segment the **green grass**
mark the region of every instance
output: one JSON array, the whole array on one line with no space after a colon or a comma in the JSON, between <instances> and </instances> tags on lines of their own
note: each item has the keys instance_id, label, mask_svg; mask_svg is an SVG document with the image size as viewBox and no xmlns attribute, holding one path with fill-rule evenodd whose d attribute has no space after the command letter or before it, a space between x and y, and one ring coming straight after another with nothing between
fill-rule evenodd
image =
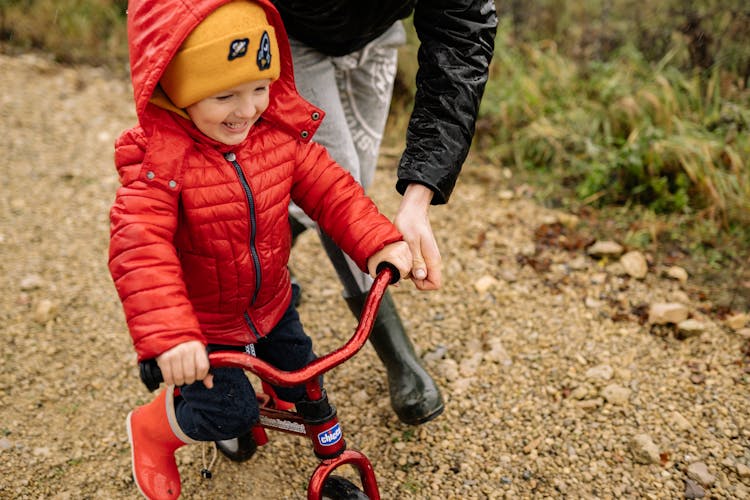
<instances>
[{"instance_id":1,"label":"green grass","mask_svg":"<svg viewBox=\"0 0 750 500\"><path fill-rule=\"evenodd\" d=\"M750 223L750 134L750 94L741 82L717 66L708 74L682 72L670 64L686 48L677 46L656 64L646 62L636 50L626 47L608 62L577 63L559 54L552 43L509 45L501 35L482 107L476 148L488 161L512 165L517 169L540 169L570 189L584 203L599 206L638 203L658 213L680 213L706 217L727 228Z\"/></svg>"},{"instance_id":2,"label":"green grass","mask_svg":"<svg viewBox=\"0 0 750 500\"><path fill-rule=\"evenodd\" d=\"M127 0L0 0L0 40L8 41L8 46L18 49L37 49L50 53L57 61L65 63L84 63L98 65L105 65L120 69L124 68L127 63L127 47L125 23Z\"/></svg>"}]
</instances>

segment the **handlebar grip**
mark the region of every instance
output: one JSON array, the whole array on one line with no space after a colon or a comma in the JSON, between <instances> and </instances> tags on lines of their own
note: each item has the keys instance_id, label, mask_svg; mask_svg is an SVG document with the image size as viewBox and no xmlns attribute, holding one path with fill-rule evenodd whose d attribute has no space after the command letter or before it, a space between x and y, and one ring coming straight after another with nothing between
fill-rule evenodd
<instances>
[{"instance_id":1,"label":"handlebar grip","mask_svg":"<svg viewBox=\"0 0 750 500\"><path fill-rule=\"evenodd\" d=\"M384 269L389 269L391 272L391 278L389 282L391 284L396 284L400 279L400 272L398 268L393 264L386 261L382 261L377 265L376 270L376 274L380 274Z\"/></svg>"},{"instance_id":2,"label":"handlebar grip","mask_svg":"<svg viewBox=\"0 0 750 500\"><path fill-rule=\"evenodd\" d=\"M151 392L155 391L163 381L163 376L159 367L155 359L149 359L139 363L140 378L148 390Z\"/></svg>"}]
</instances>

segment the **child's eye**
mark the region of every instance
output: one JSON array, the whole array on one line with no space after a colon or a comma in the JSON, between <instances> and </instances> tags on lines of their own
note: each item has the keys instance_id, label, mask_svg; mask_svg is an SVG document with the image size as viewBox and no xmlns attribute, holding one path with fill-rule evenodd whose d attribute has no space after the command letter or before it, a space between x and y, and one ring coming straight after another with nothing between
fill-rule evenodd
<instances>
[{"instance_id":1,"label":"child's eye","mask_svg":"<svg viewBox=\"0 0 750 500\"><path fill-rule=\"evenodd\" d=\"M226 95L224 95L216 96L216 99L220 101L225 101L231 98L233 96L230 94Z\"/></svg>"},{"instance_id":2,"label":"child's eye","mask_svg":"<svg viewBox=\"0 0 750 500\"><path fill-rule=\"evenodd\" d=\"M263 85L263 86L256 87L255 91L258 93L260 93L264 92L268 90L268 86L267 85Z\"/></svg>"}]
</instances>

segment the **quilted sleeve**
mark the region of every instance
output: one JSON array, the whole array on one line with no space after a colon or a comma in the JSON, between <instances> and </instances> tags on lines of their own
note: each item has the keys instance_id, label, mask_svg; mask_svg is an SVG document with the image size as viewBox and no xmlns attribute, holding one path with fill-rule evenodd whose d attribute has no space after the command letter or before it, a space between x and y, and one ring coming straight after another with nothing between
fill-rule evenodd
<instances>
[{"instance_id":1,"label":"quilted sleeve","mask_svg":"<svg viewBox=\"0 0 750 500\"><path fill-rule=\"evenodd\" d=\"M294 183L292 189L292 198L320 227L363 271L367 272L367 259L387 244L402 240L402 236L396 228L378 209L372 200L366 196L363 189L349 173L332 159L323 147L315 143L301 145L298 151Z\"/></svg>"},{"instance_id":2,"label":"quilted sleeve","mask_svg":"<svg viewBox=\"0 0 750 500\"><path fill-rule=\"evenodd\" d=\"M116 145L116 161L122 185L118 190L110 214L109 269L123 306L127 322L139 360L152 358L180 343L190 340L200 340L205 342L191 304L188 299L180 264L173 242L177 221L179 190L172 189L155 179L155 174L144 167L143 140L131 134Z\"/></svg>"}]
</instances>

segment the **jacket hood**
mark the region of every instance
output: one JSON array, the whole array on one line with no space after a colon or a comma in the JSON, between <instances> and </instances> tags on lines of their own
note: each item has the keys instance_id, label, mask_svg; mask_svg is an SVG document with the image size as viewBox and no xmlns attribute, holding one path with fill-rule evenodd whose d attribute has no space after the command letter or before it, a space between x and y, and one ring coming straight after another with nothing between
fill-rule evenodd
<instances>
[{"instance_id":1,"label":"jacket hood","mask_svg":"<svg viewBox=\"0 0 750 500\"><path fill-rule=\"evenodd\" d=\"M158 84L167 66L189 34L213 11L232 0L130 0L128 4L128 18L127 22L131 77L137 116L142 126L148 121L149 109L156 106L150 102L152 96L161 94ZM269 0L252 0L264 9L269 22L276 30L281 68L280 78L271 85L270 105L264 114L264 118L281 126L305 142L310 140L323 115L322 111L308 103L298 94L294 80L292 59L287 34L278 12Z\"/></svg>"}]
</instances>

